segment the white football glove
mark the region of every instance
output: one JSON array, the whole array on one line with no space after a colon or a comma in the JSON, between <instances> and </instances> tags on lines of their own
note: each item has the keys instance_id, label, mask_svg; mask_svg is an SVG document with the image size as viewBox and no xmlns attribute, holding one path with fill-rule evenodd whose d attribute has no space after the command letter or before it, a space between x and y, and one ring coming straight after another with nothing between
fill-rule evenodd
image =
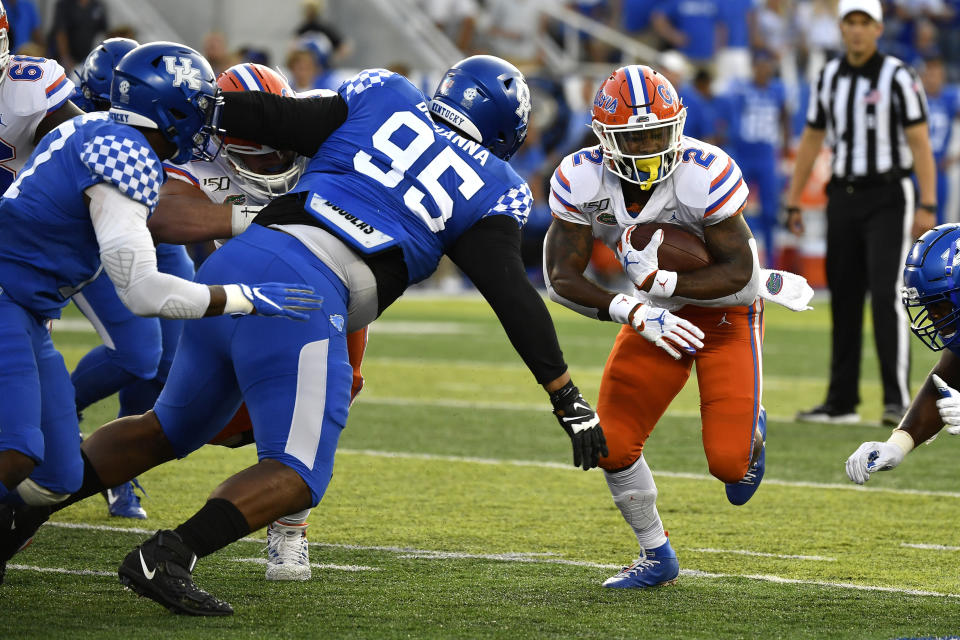
<instances>
[{"instance_id":1,"label":"white football glove","mask_svg":"<svg viewBox=\"0 0 960 640\"><path fill-rule=\"evenodd\" d=\"M906 454L900 447L893 443L872 441L861 444L857 449L846 461L846 472L850 480L859 485L864 484L873 472L893 469L902 462Z\"/></svg>"},{"instance_id":2,"label":"white football glove","mask_svg":"<svg viewBox=\"0 0 960 640\"><path fill-rule=\"evenodd\" d=\"M665 351L675 359L680 359L681 354L674 346L679 347L691 355L703 347L704 333L694 324L664 309L643 303L639 299L619 293L611 303L608 311L612 320L629 325L642 336Z\"/></svg>"},{"instance_id":3,"label":"white football glove","mask_svg":"<svg viewBox=\"0 0 960 640\"><path fill-rule=\"evenodd\" d=\"M626 274L636 286L641 287L647 279L659 269L658 256L658 250L663 240L663 229L658 229L653 235L644 249L640 250L634 249L631 243L631 235L635 227L631 226L624 230L617 245L617 255Z\"/></svg>"},{"instance_id":4,"label":"white football glove","mask_svg":"<svg viewBox=\"0 0 960 640\"><path fill-rule=\"evenodd\" d=\"M941 397L936 403L939 413L948 433L952 435L960 435L960 393L948 385L936 374L932 374L932 379Z\"/></svg>"}]
</instances>

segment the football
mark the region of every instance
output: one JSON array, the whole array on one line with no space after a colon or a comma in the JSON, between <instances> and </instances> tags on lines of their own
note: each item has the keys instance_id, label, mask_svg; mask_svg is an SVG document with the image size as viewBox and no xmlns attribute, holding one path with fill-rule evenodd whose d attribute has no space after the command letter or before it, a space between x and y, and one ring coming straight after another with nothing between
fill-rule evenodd
<instances>
[{"instance_id":1,"label":"football","mask_svg":"<svg viewBox=\"0 0 960 640\"><path fill-rule=\"evenodd\" d=\"M658 250L658 256L659 266L664 269L680 273L699 269L712 263L712 259L704 243L700 238L677 225L653 223L635 225L631 237L631 243L634 248L640 250L646 247L655 231L662 228L664 232L663 241Z\"/></svg>"}]
</instances>

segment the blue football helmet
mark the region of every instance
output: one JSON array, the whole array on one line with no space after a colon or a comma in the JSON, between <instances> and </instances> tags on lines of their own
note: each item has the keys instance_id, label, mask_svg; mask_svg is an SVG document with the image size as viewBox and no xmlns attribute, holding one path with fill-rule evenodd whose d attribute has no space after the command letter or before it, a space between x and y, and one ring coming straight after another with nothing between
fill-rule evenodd
<instances>
[{"instance_id":1,"label":"blue football helmet","mask_svg":"<svg viewBox=\"0 0 960 640\"><path fill-rule=\"evenodd\" d=\"M201 54L187 46L170 42L154 42L136 47L124 56L116 66L112 83L110 115L115 121L133 126L157 129L168 140L176 145L177 153L170 159L175 163L184 163L194 159L212 160L215 154L208 152L208 144L213 129L211 125L219 97L216 77L210 65Z\"/></svg>"},{"instance_id":2,"label":"blue football helmet","mask_svg":"<svg viewBox=\"0 0 960 640\"><path fill-rule=\"evenodd\" d=\"M77 93L72 97L72 101L85 112L102 111L108 110L110 106L110 92L115 66L124 55L139 45L137 41L126 38L110 38L105 40L88 55L78 72Z\"/></svg>"},{"instance_id":3,"label":"blue football helmet","mask_svg":"<svg viewBox=\"0 0 960 640\"><path fill-rule=\"evenodd\" d=\"M504 160L508 160L522 144L526 136L528 120L531 107L529 89L522 73L508 61L489 55L477 55L462 60L448 70L438 86L431 102L430 109L433 115L464 133Z\"/></svg>"},{"instance_id":4,"label":"blue football helmet","mask_svg":"<svg viewBox=\"0 0 960 640\"><path fill-rule=\"evenodd\" d=\"M960 349L960 224L943 224L926 232L914 243L906 260L903 276L902 300L910 316L912 332L931 350L938 351L945 348Z\"/></svg>"}]
</instances>

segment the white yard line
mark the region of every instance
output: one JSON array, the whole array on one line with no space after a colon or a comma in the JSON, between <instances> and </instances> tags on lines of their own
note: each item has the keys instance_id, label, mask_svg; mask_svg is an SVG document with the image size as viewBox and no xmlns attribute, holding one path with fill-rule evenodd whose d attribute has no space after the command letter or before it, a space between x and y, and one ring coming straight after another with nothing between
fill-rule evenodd
<instances>
[{"instance_id":1,"label":"white yard line","mask_svg":"<svg viewBox=\"0 0 960 640\"><path fill-rule=\"evenodd\" d=\"M311 567L319 569L337 570L350 572L373 571L381 571L383 568L358 565L346 565L332 564L310 563ZM259 557L249 557L247 558L234 558L233 560L237 562L242 562L258 564L266 564L268 559Z\"/></svg>"},{"instance_id":2,"label":"white yard line","mask_svg":"<svg viewBox=\"0 0 960 640\"><path fill-rule=\"evenodd\" d=\"M837 558L814 555L801 555L779 554L738 549L691 548L681 549L681 550L704 553L721 554L728 554L785 559L790 559L831 562L835 562Z\"/></svg>"},{"instance_id":3,"label":"white yard line","mask_svg":"<svg viewBox=\"0 0 960 640\"><path fill-rule=\"evenodd\" d=\"M88 570L73 570L61 568L41 567L29 565L9 564L7 569L41 572L44 573L54 573L75 575L84 576L117 576L117 572L98 571Z\"/></svg>"},{"instance_id":4,"label":"white yard line","mask_svg":"<svg viewBox=\"0 0 960 640\"><path fill-rule=\"evenodd\" d=\"M392 553L402 558L441 560L450 559L481 559L501 562L551 564L613 570L621 569L621 565L605 564L551 557L547 554L524 553L480 554L390 546L376 546L310 542L312 547L367 551L379 551ZM780 576L760 574L726 574L706 572L692 569L681 569L681 575L699 578L736 578L784 584L809 585L844 589L960 599L960 594L850 583L785 578ZM80 523L47 522L45 526L84 530L147 534L154 533L152 529L118 527ZM47 569L8 564L8 568L73 573L81 575L115 575L107 572L79 572L63 569ZM241 541L265 544L265 538L248 538ZM249 559L256 562L261 559Z\"/></svg>"},{"instance_id":5,"label":"white yard line","mask_svg":"<svg viewBox=\"0 0 960 640\"><path fill-rule=\"evenodd\" d=\"M403 459L409 459L489 465L503 465L525 467L556 469L582 473L580 469L565 463L544 461L516 460L421 453L381 451L377 450L340 448L337 454ZM850 484L781 480L765 477L763 484L799 488L829 489L858 492L940 497L949 498L960 498L960 492L870 487ZM653 475L658 477L716 481L711 475L685 472L654 471Z\"/></svg>"},{"instance_id":6,"label":"white yard line","mask_svg":"<svg viewBox=\"0 0 960 640\"><path fill-rule=\"evenodd\" d=\"M902 542L900 546L902 547L926 550L955 551L960 551L960 546L951 546L935 544L911 543Z\"/></svg>"}]
</instances>

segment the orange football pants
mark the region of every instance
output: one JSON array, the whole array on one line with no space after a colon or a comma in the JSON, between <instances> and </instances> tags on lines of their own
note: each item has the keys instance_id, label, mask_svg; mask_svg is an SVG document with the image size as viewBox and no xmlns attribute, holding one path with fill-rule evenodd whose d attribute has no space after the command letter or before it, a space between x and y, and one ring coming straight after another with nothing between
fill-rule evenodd
<instances>
[{"instance_id":1,"label":"orange football pants","mask_svg":"<svg viewBox=\"0 0 960 640\"><path fill-rule=\"evenodd\" d=\"M364 381L361 371L361 365L368 339L368 327L347 334L348 357L353 370L353 378L351 392L351 403L362 389ZM239 434L252 430L252 422L245 404L242 404L228 424L211 440L209 444L221 444Z\"/></svg>"},{"instance_id":2,"label":"orange football pants","mask_svg":"<svg viewBox=\"0 0 960 640\"><path fill-rule=\"evenodd\" d=\"M753 436L757 425L762 393L762 344L764 332L763 303L759 299L751 306L716 308L685 306L676 314L695 324L705 333L704 348L692 356L684 353L680 360L674 359L626 325L620 331L607 361L601 382L597 410L609 450L609 456L600 460L600 466L609 471L627 468L640 457L645 442L672 401L687 381L695 362L701 402L702 441L711 474L726 483L740 482L748 470L752 453Z\"/></svg>"}]
</instances>

